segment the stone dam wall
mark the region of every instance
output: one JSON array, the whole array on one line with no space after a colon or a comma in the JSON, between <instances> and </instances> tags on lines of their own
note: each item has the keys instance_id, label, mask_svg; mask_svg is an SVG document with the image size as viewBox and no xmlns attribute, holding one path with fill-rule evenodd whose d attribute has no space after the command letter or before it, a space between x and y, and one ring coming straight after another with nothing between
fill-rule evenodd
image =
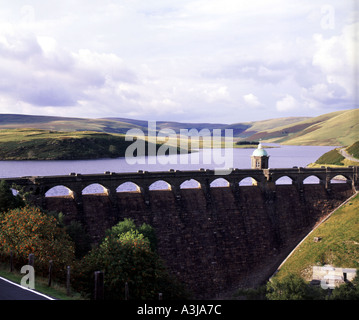
<instances>
[{"instance_id":1,"label":"stone dam wall","mask_svg":"<svg viewBox=\"0 0 359 320\"><path fill-rule=\"evenodd\" d=\"M46 197L43 201L43 206L49 210L62 211L67 221L77 220L83 223L94 243L100 242L106 230L125 218L131 218L138 224L147 223L155 228L158 239L158 252L170 271L192 291L195 298L209 299L223 297L239 287L248 287L260 284L271 276L282 261L306 234L324 217L354 193L354 189L349 183L331 184L330 189L321 184L304 184L300 189L295 185L275 185L270 188L262 188L258 186L240 186L235 192L229 187L214 187L205 192L201 189L179 189L180 198L170 190L149 191L145 198L142 192L119 192L115 194L116 202L105 194L82 195L81 203L76 202L72 196L54 197Z\"/></svg>"}]
</instances>

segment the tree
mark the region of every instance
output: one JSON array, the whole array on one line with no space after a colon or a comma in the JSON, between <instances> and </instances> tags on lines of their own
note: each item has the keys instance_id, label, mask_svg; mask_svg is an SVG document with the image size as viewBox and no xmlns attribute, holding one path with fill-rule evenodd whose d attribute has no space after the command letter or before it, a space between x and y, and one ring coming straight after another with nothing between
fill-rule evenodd
<instances>
[{"instance_id":1,"label":"tree","mask_svg":"<svg viewBox=\"0 0 359 320\"><path fill-rule=\"evenodd\" d=\"M23 263L27 261L28 255L31 253L35 254L36 271L47 271L49 261L53 260L55 267L62 268L71 263L74 258L74 246L69 236L64 229L59 226L55 218L47 215L38 208L29 206L24 207L11 210L3 214L3 218L0 222L0 252L8 254L12 251L19 263Z\"/></svg>"},{"instance_id":2,"label":"tree","mask_svg":"<svg viewBox=\"0 0 359 320\"><path fill-rule=\"evenodd\" d=\"M136 225L132 219L125 218L125 219L114 226L111 229L107 230L106 234L107 236L111 236L118 237L125 233L129 231L138 231L138 233L143 235L143 236L149 240L151 249L156 252L157 246L157 239L154 228L151 226L145 223L138 227Z\"/></svg>"},{"instance_id":3,"label":"tree","mask_svg":"<svg viewBox=\"0 0 359 320\"><path fill-rule=\"evenodd\" d=\"M324 291L321 289L315 288L307 284L302 278L294 274L290 274L281 280L275 278L267 283L267 292L266 297L270 300L315 300L320 299L324 297Z\"/></svg>"},{"instance_id":4,"label":"tree","mask_svg":"<svg viewBox=\"0 0 359 320\"><path fill-rule=\"evenodd\" d=\"M92 295L94 290L94 283L93 276L95 271L104 271L104 275L105 299L124 299L125 295L125 283L127 282L129 287L131 299L154 299L158 298L158 293L162 293L165 298L169 299L186 297L185 289L179 283L169 275L163 263L159 258L156 252L151 249L150 242L146 237L137 230L132 229L133 226L131 221L127 220L122 225L113 227L99 246L91 250L79 263L76 267L75 278L76 289L87 294ZM130 230L124 231L130 226ZM120 229L122 233L118 233Z\"/></svg>"}]
</instances>

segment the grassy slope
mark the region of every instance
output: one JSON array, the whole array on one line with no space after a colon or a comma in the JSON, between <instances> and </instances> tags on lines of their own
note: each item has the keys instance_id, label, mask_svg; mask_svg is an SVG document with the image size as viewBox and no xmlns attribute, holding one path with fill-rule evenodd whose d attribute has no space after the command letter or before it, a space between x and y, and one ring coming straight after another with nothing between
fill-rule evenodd
<instances>
[{"instance_id":1,"label":"grassy slope","mask_svg":"<svg viewBox=\"0 0 359 320\"><path fill-rule=\"evenodd\" d=\"M359 139L359 109L339 111L326 114L320 116L297 122L293 124L263 131L256 133L248 138L254 140L262 139L269 142L275 142L284 144L299 145L349 145Z\"/></svg>"},{"instance_id":2,"label":"grassy slope","mask_svg":"<svg viewBox=\"0 0 359 320\"><path fill-rule=\"evenodd\" d=\"M359 159L359 141L356 141L355 143L350 146L346 148L346 151L354 157L358 159Z\"/></svg>"},{"instance_id":3,"label":"grassy slope","mask_svg":"<svg viewBox=\"0 0 359 320\"><path fill-rule=\"evenodd\" d=\"M0 130L0 160L67 160L90 159L107 158L124 157L127 147L133 143L132 141L125 141L124 135L93 132L57 132L45 130L25 129L12 129L8 130Z\"/></svg>"},{"instance_id":4,"label":"grassy slope","mask_svg":"<svg viewBox=\"0 0 359 320\"><path fill-rule=\"evenodd\" d=\"M282 266L275 277L282 278L291 273L297 274L307 280L311 280L312 272L312 266L317 265L331 264L336 267L359 268L359 194L358 194L346 204L334 212L331 216L308 236ZM318 242L313 241L314 237L321 237L322 239Z\"/></svg>"},{"instance_id":5,"label":"grassy slope","mask_svg":"<svg viewBox=\"0 0 359 320\"><path fill-rule=\"evenodd\" d=\"M320 141L324 144L329 145L349 145L353 143L359 139L359 109L354 109L339 114L334 116L327 120L319 124L315 125L315 127L309 127L306 131L302 132L299 136L291 138L283 143L287 144L305 144L309 145L315 143L316 141Z\"/></svg>"},{"instance_id":6,"label":"grassy slope","mask_svg":"<svg viewBox=\"0 0 359 320\"><path fill-rule=\"evenodd\" d=\"M308 166L313 167L317 167L325 165L326 166L358 166L358 162L352 161L348 159L341 155L340 151L339 153L340 148L336 148L334 149L329 151L324 154L320 157L313 163ZM357 141L345 149L347 150L347 152L355 157L356 156L357 156L359 160L359 141Z\"/></svg>"}]
</instances>

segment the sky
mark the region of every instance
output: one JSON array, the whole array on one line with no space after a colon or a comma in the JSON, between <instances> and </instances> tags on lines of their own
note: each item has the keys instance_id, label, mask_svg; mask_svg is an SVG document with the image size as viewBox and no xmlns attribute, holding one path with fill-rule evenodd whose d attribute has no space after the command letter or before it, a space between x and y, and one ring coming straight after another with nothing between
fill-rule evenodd
<instances>
[{"instance_id":1,"label":"sky","mask_svg":"<svg viewBox=\"0 0 359 320\"><path fill-rule=\"evenodd\" d=\"M252 0L248 1L236 0L66 0L59 1L49 0L0 0L0 115L8 113L79 117L88 118L117 117L162 121L234 123L292 116L311 116L358 107L358 84L356 80L358 67L358 39L359 21L357 0Z\"/></svg>"}]
</instances>

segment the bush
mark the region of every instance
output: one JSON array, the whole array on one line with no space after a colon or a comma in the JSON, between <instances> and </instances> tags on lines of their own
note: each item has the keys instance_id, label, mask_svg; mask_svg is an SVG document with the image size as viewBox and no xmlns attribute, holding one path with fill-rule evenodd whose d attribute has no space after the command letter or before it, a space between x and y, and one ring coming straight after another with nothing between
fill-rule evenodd
<instances>
[{"instance_id":1,"label":"bush","mask_svg":"<svg viewBox=\"0 0 359 320\"><path fill-rule=\"evenodd\" d=\"M38 208L26 206L25 207L11 210L3 214L0 223L0 252L3 254L8 254L12 251L16 260L20 264L26 264L29 254L32 253L35 255L35 270L41 272L47 270L49 261L53 260L54 266L59 269L63 269L67 265L71 264L74 258L74 247L72 242L64 229L59 227L56 219L45 214Z\"/></svg>"},{"instance_id":2,"label":"bush","mask_svg":"<svg viewBox=\"0 0 359 320\"><path fill-rule=\"evenodd\" d=\"M352 282L347 282L334 289L331 295L330 299L337 300L359 300L359 269L356 274L356 276Z\"/></svg>"},{"instance_id":3,"label":"bush","mask_svg":"<svg viewBox=\"0 0 359 320\"><path fill-rule=\"evenodd\" d=\"M130 221L126 221L122 226L116 226L108 232L108 235L98 247L90 251L79 263L76 267L74 275L75 279L76 289L92 297L94 290L94 271L104 271L104 294L106 299L125 299L125 284L127 281L129 288L130 299L158 299L158 293L162 292L165 299L186 298L185 290L168 274L166 269L156 253L151 248L150 241L136 230L131 229L126 232L122 232L125 228L121 228L125 226L133 226ZM121 233L116 233L121 229Z\"/></svg>"}]
</instances>

